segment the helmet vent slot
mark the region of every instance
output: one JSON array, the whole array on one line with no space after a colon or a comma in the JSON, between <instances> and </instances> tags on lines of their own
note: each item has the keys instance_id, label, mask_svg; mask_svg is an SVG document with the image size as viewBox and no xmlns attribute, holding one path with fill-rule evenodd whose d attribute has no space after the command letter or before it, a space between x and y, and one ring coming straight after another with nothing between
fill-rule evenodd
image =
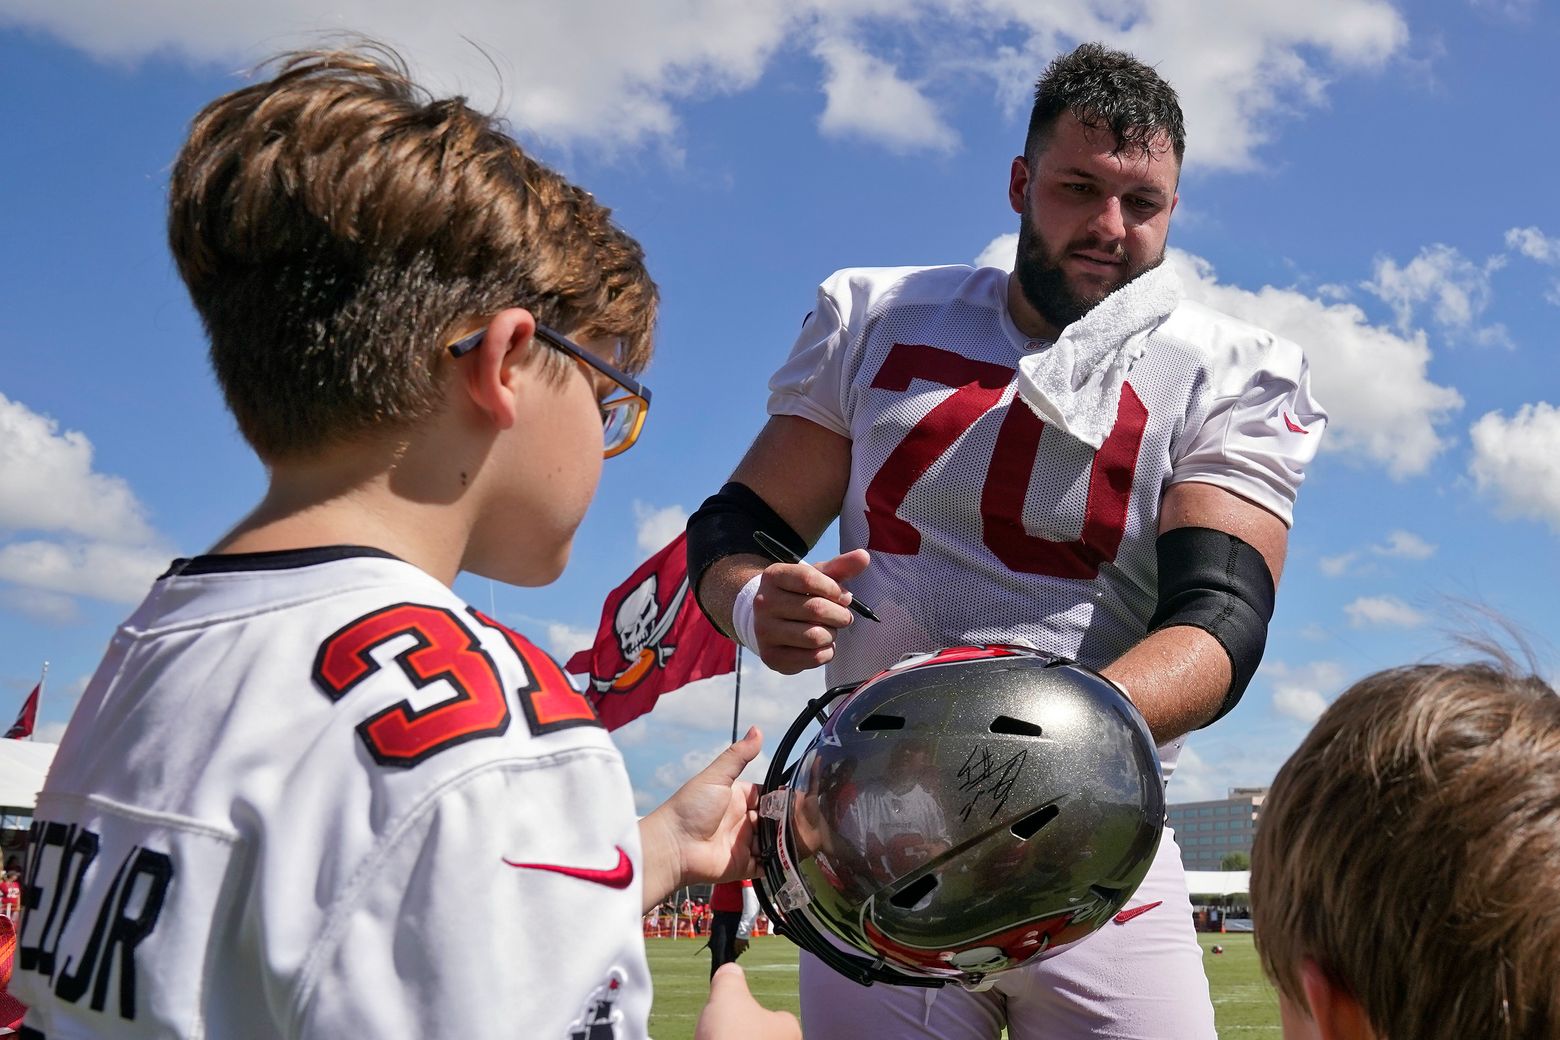
<instances>
[{"instance_id":1,"label":"helmet vent slot","mask_svg":"<svg viewBox=\"0 0 1560 1040\"><path fill-rule=\"evenodd\" d=\"M879 713L875 713L868 716L858 724L858 731L902 730L907 722L903 717Z\"/></svg>"},{"instance_id":2,"label":"helmet vent slot","mask_svg":"<svg viewBox=\"0 0 1560 1040\"><path fill-rule=\"evenodd\" d=\"M1024 817L1018 821L1010 828L1012 833L1021 840L1027 841L1036 833L1059 815L1059 808L1053 804L1044 807Z\"/></svg>"},{"instance_id":3,"label":"helmet vent slot","mask_svg":"<svg viewBox=\"0 0 1560 1040\"><path fill-rule=\"evenodd\" d=\"M927 874L917 879L890 897L889 902L894 906L901 909L913 909L927 898L938 885L938 879L935 875Z\"/></svg>"},{"instance_id":4,"label":"helmet vent slot","mask_svg":"<svg viewBox=\"0 0 1560 1040\"><path fill-rule=\"evenodd\" d=\"M997 734L1038 737L1042 735L1042 729L1038 724L1004 715L1000 715L992 721L989 728L991 732Z\"/></svg>"}]
</instances>

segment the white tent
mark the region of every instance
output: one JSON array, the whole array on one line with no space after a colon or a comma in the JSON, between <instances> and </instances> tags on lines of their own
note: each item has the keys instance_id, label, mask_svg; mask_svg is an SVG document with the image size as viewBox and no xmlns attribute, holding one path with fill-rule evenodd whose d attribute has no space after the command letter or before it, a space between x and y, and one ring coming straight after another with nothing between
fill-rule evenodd
<instances>
[{"instance_id":1,"label":"white tent","mask_svg":"<svg viewBox=\"0 0 1560 1040\"><path fill-rule=\"evenodd\" d=\"M38 795L59 745L26 740L0 739L0 814L13 815L31 815Z\"/></svg>"},{"instance_id":2,"label":"white tent","mask_svg":"<svg viewBox=\"0 0 1560 1040\"><path fill-rule=\"evenodd\" d=\"M1187 890L1193 897L1200 896L1213 896L1248 895L1250 871L1186 871Z\"/></svg>"}]
</instances>

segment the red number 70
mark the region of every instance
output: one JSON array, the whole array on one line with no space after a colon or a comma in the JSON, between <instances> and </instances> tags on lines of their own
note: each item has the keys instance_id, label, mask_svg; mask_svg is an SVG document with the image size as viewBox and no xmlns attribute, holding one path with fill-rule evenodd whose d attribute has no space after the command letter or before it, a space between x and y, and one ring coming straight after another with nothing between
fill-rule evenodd
<instances>
[{"instance_id":1,"label":"red number 70","mask_svg":"<svg viewBox=\"0 0 1560 1040\"><path fill-rule=\"evenodd\" d=\"M981 492L982 542L1012 571L1065 578L1093 579L1102 563L1113 561L1123 536L1135 466L1147 420L1147 410L1129 384L1124 384L1114 427L1092 462L1084 521L1079 539L1061 542L1028 534L1021 516L1045 423L1016 398L1005 411ZM967 358L932 346L895 344L872 381L872 387L904 392L916 378L954 388L954 392L930 410L895 447L865 490L869 550L904 555L919 552L921 533L898 513L911 487L1000 399L1015 373L1011 367Z\"/></svg>"}]
</instances>

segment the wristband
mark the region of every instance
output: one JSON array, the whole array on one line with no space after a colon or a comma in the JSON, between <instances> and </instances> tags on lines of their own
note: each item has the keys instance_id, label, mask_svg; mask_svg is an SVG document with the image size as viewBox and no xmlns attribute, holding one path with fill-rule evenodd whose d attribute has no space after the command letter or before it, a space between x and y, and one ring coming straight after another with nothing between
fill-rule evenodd
<instances>
[{"instance_id":1,"label":"wristband","mask_svg":"<svg viewBox=\"0 0 1560 1040\"><path fill-rule=\"evenodd\" d=\"M746 582L738 593L732 605L732 627L737 641L755 654L759 653L758 644L755 629L754 603L762 576L762 572L754 575Z\"/></svg>"}]
</instances>

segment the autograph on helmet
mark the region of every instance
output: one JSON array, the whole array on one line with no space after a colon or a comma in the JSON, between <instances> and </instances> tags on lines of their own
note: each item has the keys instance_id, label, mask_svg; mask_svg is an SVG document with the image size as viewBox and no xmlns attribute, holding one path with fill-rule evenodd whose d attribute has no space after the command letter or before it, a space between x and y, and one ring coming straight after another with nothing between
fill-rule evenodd
<instances>
[{"instance_id":1,"label":"autograph on helmet","mask_svg":"<svg viewBox=\"0 0 1560 1040\"><path fill-rule=\"evenodd\" d=\"M996 765L989 748L983 746L974 748L956 774L960 791L973 792L957 813L962 821L967 821L984 798L990 797L992 805L987 819L994 818L1006 803L1021 774L1028 750L1020 750L1000 765Z\"/></svg>"}]
</instances>

